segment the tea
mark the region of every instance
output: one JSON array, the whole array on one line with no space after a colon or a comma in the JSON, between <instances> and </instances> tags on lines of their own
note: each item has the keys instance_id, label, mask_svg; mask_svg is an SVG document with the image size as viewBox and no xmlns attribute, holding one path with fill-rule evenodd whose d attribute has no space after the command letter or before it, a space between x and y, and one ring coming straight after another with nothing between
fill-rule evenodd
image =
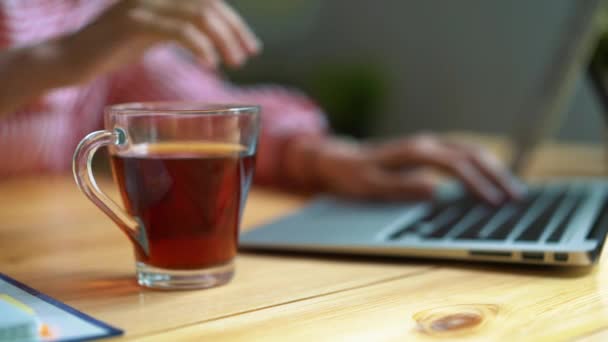
<instances>
[{"instance_id":1,"label":"tea","mask_svg":"<svg viewBox=\"0 0 608 342\"><path fill-rule=\"evenodd\" d=\"M183 270L200 269L228 263L236 256L240 215L253 173L255 158L252 154L248 155L244 147L237 144L196 143L173 143L140 145L126 153L111 156L113 171L128 213L136 218L145 231L149 249L148 253L136 252L138 260L148 265L166 269Z\"/></svg>"}]
</instances>

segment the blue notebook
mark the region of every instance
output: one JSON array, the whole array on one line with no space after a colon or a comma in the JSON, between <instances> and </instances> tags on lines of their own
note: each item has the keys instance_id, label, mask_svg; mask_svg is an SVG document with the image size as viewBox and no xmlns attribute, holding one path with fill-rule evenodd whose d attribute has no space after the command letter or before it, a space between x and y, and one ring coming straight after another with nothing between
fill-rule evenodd
<instances>
[{"instance_id":1,"label":"blue notebook","mask_svg":"<svg viewBox=\"0 0 608 342\"><path fill-rule=\"evenodd\" d=\"M0 342L11 341L54 341L58 342L81 341L111 337L123 334L123 331L91 317L71 307L37 291L5 275L0 273Z\"/></svg>"}]
</instances>

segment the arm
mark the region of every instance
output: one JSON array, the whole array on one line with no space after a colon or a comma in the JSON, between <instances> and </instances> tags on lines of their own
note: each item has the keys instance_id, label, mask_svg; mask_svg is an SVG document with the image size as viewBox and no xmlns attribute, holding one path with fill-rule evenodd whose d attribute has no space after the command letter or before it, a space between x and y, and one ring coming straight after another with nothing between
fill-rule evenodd
<instances>
[{"instance_id":1,"label":"arm","mask_svg":"<svg viewBox=\"0 0 608 342\"><path fill-rule=\"evenodd\" d=\"M40 95L50 89L73 84L89 82L99 76L138 60L148 48L161 42L174 41L193 52L203 64L213 67L217 64L219 54L228 66L239 66L250 56L259 52L259 42L238 14L221 0L181 0L178 5L172 0L123 0L117 2L91 23L76 32L54 40L27 47L0 52L0 79L5 82L0 93L0 115L12 112L31 99Z\"/></svg>"},{"instance_id":2,"label":"arm","mask_svg":"<svg viewBox=\"0 0 608 342\"><path fill-rule=\"evenodd\" d=\"M71 69L66 64L65 47L62 40L53 40L32 46L7 50L0 52L0 79L4 81L0 93L0 117L16 110L31 99L39 96L49 89L65 86L69 83Z\"/></svg>"},{"instance_id":3,"label":"arm","mask_svg":"<svg viewBox=\"0 0 608 342\"><path fill-rule=\"evenodd\" d=\"M303 96L295 93L286 93L282 91L278 94L275 87L275 91L269 91L259 90L250 94L254 98L250 101L266 102L266 105L262 105L262 133L260 140L255 180L259 184L291 188L310 192L320 190L320 183L315 167L318 151L327 139L328 127L326 120L319 107ZM275 97L274 102L267 97Z\"/></svg>"}]
</instances>

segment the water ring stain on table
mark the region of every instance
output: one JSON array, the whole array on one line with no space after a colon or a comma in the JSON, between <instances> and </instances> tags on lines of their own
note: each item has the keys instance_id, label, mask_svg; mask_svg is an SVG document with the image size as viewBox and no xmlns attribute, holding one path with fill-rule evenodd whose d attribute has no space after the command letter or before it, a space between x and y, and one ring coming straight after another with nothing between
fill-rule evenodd
<instances>
[{"instance_id":1,"label":"water ring stain on table","mask_svg":"<svg viewBox=\"0 0 608 342\"><path fill-rule=\"evenodd\" d=\"M490 321L495 318L499 310L498 305L488 304L464 304L462 305L454 305L434 308L418 312L412 316L417 324L417 329L420 333L432 336L453 336L469 334L479 330Z\"/></svg>"}]
</instances>

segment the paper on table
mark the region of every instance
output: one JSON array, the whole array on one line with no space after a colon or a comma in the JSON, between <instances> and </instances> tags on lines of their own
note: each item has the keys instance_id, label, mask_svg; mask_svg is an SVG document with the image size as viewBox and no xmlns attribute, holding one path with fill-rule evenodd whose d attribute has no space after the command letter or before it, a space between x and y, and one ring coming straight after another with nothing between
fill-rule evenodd
<instances>
[{"instance_id":1,"label":"paper on table","mask_svg":"<svg viewBox=\"0 0 608 342\"><path fill-rule=\"evenodd\" d=\"M42 341L54 341L58 342L71 341L80 341L121 335L123 331L95 319L79 311L26 286L7 276L0 273L0 294L7 295L21 303L32 309L41 323L44 331L40 339Z\"/></svg>"}]
</instances>

